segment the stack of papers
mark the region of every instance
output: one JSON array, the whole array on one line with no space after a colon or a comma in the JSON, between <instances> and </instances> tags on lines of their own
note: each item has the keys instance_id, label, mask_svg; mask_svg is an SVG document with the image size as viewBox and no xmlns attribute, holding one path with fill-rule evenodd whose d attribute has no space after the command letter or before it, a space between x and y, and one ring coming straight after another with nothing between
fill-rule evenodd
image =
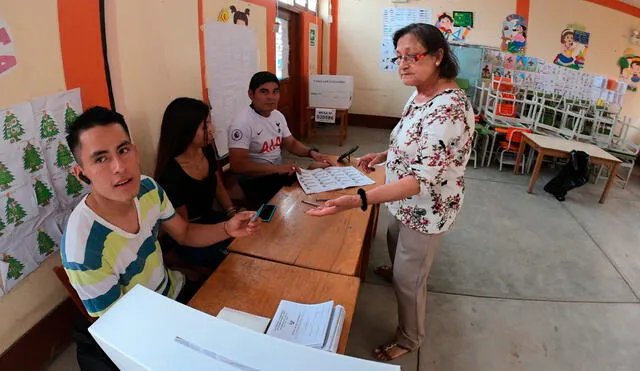
<instances>
[{"instance_id":1,"label":"stack of papers","mask_svg":"<svg viewBox=\"0 0 640 371\"><path fill-rule=\"evenodd\" d=\"M303 304L282 300L270 325L267 334L278 338L302 345L333 352L337 351L345 315L345 311L343 307L339 305L335 306L333 301L317 304Z\"/></svg>"},{"instance_id":2,"label":"stack of papers","mask_svg":"<svg viewBox=\"0 0 640 371\"><path fill-rule=\"evenodd\" d=\"M322 169L308 170L302 170L297 175L298 181L306 194L311 194L335 190L374 184L375 182L354 167L353 166L343 167L334 166Z\"/></svg>"}]
</instances>

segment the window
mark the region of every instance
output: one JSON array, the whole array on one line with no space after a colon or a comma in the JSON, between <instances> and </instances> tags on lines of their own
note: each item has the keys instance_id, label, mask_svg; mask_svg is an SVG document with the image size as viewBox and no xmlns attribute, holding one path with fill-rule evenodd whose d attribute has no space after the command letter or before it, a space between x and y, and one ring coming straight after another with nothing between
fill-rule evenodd
<instances>
[{"instance_id":1,"label":"window","mask_svg":"<svg viewBox=\"0 0 640 371\"><path fill-rule=\"evenodd\" d=\"M316 12L317 12L317 0L308 0L307 8L311 11Z\"/></svg>"},{"instance_id":2,"label":"window","mask_svg":"<svg viewBox=\"0 0 640 371\"><path fill-rule=\"evenodd\" d=\"M280 25L277 33L276 34L276 75L280 80L285 79L289 77L288 71L289 59L289 46L288 27L289 29L288 21L281 18L275 18Z\"/></svg>"},{"instance_id":3,"label":"window","mask_svg":"<svg viewBox=\"0 0 640 371\"><path fill-rule=\"evenodd\" d=\"M294 0L279 0L280 3L282 3L286 4L291 5L293 6L294 4Z\"/></svg>"},{"instance_id":4,"label":"window","mask_svg":"<svg viewBox=\"0 0 640 371\"><path fill-rule=\"evenodd\" d=\"M302 7L306 7L307 3L307 0L295 0L295 4L300 6Z\"/></svg>"}]
</instances>

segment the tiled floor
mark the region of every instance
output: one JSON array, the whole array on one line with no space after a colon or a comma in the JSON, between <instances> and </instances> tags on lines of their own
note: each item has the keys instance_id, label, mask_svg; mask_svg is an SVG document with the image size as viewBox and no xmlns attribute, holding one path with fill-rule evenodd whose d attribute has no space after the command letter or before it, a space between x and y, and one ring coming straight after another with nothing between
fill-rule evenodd
<instances>
[{"instance_id":1,"label":"tiled floor","mask_svg":"<svg viewBox=\"0 0 640 371\"><path fill-rule=\"evenodd\" d=\"M597 203L604 184L586 185L569 193L566 202L560 203L541 189L555 171L547 169L531 195L526 193L527 176L513 175L508 169L500 173L494 168L468 168L465 204L455 229L447 235L438 253L430 278L426 341L421 350L397 360L404 370L472 371L521 370L638 370L640 362L640 261L640 168L625 191L615 186L604 206ZM349 341L348 354L369 359L372 348L390 339L395 328L396 314L394 294L390 285L370 273L362 287ZM350 127L347 144L338 149L337 139L315 138L312 143L327 153L338 153L357 143L361 148L356 155L386 149L389 131ZM372 253L370 268L388 262L384 237L388 214L383 210ZM74 349L70 347L48 370L76 370Z\"/></svg>"}]
</instances>

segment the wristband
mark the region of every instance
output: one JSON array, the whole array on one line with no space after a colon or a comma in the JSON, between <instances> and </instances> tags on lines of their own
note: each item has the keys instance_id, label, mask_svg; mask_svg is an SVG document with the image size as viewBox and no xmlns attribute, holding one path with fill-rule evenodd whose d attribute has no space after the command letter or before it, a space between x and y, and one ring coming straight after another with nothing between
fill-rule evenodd
<instances>
[{"instance_id":1,"label":"wristband","mask_svg":"<svg viewBox=\"0 0 640 371\"><path fill-rule=\"evenodd\" d=\"M362 204L361 205L361 209L362 211L366 211L368 207L366 192L364 189L360 188L357 190L357 194L360 196Z\"/></svg>"}]
</instances>

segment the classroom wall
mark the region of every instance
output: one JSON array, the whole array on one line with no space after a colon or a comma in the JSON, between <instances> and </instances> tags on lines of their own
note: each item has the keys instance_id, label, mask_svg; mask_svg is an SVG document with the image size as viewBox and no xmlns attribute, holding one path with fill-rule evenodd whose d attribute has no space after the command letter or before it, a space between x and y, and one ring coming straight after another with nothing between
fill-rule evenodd
<instances>
[{"instance_id":1,"label":"classroom wall","mask_svg":"<svg viewBox=\"0 0 640 371\"><path fill-rule=\"evenodd\" d=\"M361 0L341 0L339 7L338 62L338 74L353 75L355 79L354 103L350 112L363 114L398 117L412 89L402 85L396 73L381 72L379 68L380 40L382 36L382 16L384 8L394 6L390 1L365 2ZM613 9L582 0L530 0L527 54L552 61L559 50L560 33L568 23L579 23L585 25L591 36L588 55L584 71L617 78L619 72L616 62L628 44L628 37L632 28L640 29L640 19ZM500 45L500 25L505 16L516 11L517 0L493 0L489 9L485 0L456 0L452 1L436 0L412 0L401 7L433 8L434 16L444 10L473 10L475 26L468 39L469 43L496 46ZM638 118L636 122L640 125L640 92L627 92L622 113Z\"/></svg>"},{"instance_id":2,"label":"classroom wall","mask_svg":"<svg viewBox=\"0 0 640 371\"><path fill-rule=\"evenodd\" d=\"M619 69L616 64L618 58L622 56L624 49L630 47L628 40L632 29L640 29L640 19L624 13L582 0L531 0L529 23L529 28L527 54L543 58L549 61L553 60L560 49L560 34L567 24L576 23L584 25L587 31L591 33L587 58L583 70L587 72L605 75L611 78L616 78L619 74ZM640 127L640 92L634 92L628 91L625 97L622 114L634 117L634 124ZM635 47L636 51L640 53L640 48Z\"/></svg>"},{"instance_id":3,"label":"classroom wall","mask_svg":"<svg viewBox=\"0 0 640 371\"><path fill-rule=\"evenodd\" d=\"M354 100L350 113L398 117L413 89L402 85L397 73L381 71L379 65L381 42L383 31L382 19L384 8L396 6L401 7L432 8L434 17L443 11L464 10L474 12L474 23L478 25L469 35L468 42L494 46L500 46L500 25L505 16L515 12L516 0L492 0L490 8L485 0L413 0L406 4L393 4L389 1L339 0L337 75L354 75Z\"/></svg>"},{"instance_id":4,"label":"classroom wall","mask_svg":"<svg viewBox=\"0 0 640 371\"><path fill-rule=\"evenodd\" d=\"M0 0L0 15L9 26L17 59L17 65L13 68L0 76L0 107L4 107L29 100L35 97L49 94L66 88L60 46L58 27L57 1L51 0L34 2L30 1Z\"/></svg>"},{"instance_id":5,"label":"classroom wall","mask_svg":"<svg viewBox=\"0 0 640 371\"><path fill-rule=\"evenodd\" d=\"M0 15L9 26L17 58L17 66L0 76L0 108L30 100L35 97L49 94L66 89L59 38L57 2L53 0L34 2L26 1L0 0ZM4 352L18 339L67 297L66 292L50 270L56 265L60 265L60 256L55 254L45 260L39 268L24 279L8 293L0 298L0 355Z\"/></svg>"}]
</instances>

